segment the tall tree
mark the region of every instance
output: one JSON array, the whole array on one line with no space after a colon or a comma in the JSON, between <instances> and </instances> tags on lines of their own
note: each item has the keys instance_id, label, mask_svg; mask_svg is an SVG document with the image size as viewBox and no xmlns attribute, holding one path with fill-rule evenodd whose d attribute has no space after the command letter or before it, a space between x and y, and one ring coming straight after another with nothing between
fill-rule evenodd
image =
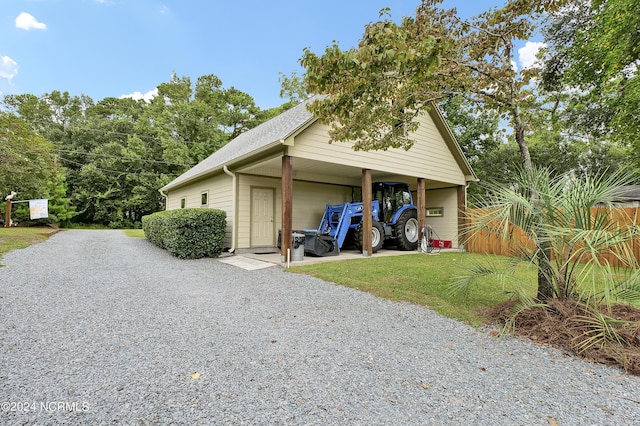
<instances>
[{"instance_id":1,"label":"tall tree","mask_svg":"<svg viewBox=\"0 0 640 426\"><path fill-rule=\"evenodd\" d=\"M640 56L640 3L634 0L570 0L566 6L549 15L544 27L544 35L548 47L542 79L545 89L570 92L572 97L568 103L568 125L582 133L611 140L631 147L636 154L640 154Z\"/></svg>"},{"instance_id":2,"label":"tall tree","mask_svg":"<svg viewBox=\"0 0 640 426\"><path fill-rule=\"evenodd\" d=\"M488 165L486 159L494 157L496 151L500 149L503 144L503 132L499 127L499 116L495 111L487 110L477 110L467 101L461 97L451 97L438 104L443 113L467 159L481 181L486 180L497 167L496 163ZM479 185L475 184L469 187L469 194L477 194L480 190Z\"/></svg>"},{"instance_id":3,"label":"tall tree","mask_svg":"<svg viewBox=\"0 0 640 426\"><path fill-rule=\"evenodd\" d=\"M451 96L461 96L480 107L496 110L512 127L524 169L531 172L533 168L526 136L529 128L524 110L529 107L531 73L517 73L513 66L515 40L529 40L535 28L534 23L544 11L557 8L557 0L508 0L503 8L489 10L466 21L460 20L455 9L442 9L439 0L423 0L414 17L406 17L398 24L388 18L367 25L358 48L342 51L336 42L320 56L306 49L301 59L308 87L312 92L330 95L313 103L310 108L320 119L332 126L330 136L333 141L355 140L354 149L386 149L390 147L401 147L408 149L414 142L406 134L416 129L418 125L416 117L436 102ZM552 297L552 288L546 274L540 274L538 283L541 295ZM539 256L550 256L550 246L543 246ZM539 200L537 194L531 193L532 201Z\"/></svg>"},{"instance_id":4,"label":"tall tree","mask_svg":"<svg viewBox=\"0 0 640 426\"><path fill-rule=\"evenodd\" d=\"M526 40L533 34L535 19L547 8L555 7L555 1L509 1L502 9L492 9L466 21L460 20L455 9L442 9L438 0L423 0L414 17L404 17L399 25L389 18L367 25L358 48L342 51L336 42L320 56L306 49L301 59L309 89L313 92L331 95L310 106L314 113L332 125L331 138L335 141L356 140L355 149L385 149L389 147L409 148L414 141L406 138L406 132L417 128L416 116L436 102L452 96L461 96L480 107L495 110L511 124L525 169L531 169L531 160L526 140L527 124L524 120L522 110L527 101L530 74L517 72L513 65L515 40Z\"/></svg>"},{"instance_id":5,"label":"tall tree","mask_svg":"<svg viewBox=\"0 0 640 426\"><path fill-rule=\"evenodd\" d=\"M294 105L305 99L309 96L304 78L300 76L294 71L289 77L283 73L279 73L279 82L281 86L280 97L289 101L287 102Z\"/></svg>"},{"instance_id":6,"label":"tall tree","mask_svg":"<svg viewBox=\"0 0 640 426\"><path fill-rule=\"evenodd\" d=\"M0 113L0 194L6 195L11 191L17 192L19 196L27 198L32 196L40 198L47 195L50 182L60 170L55 158L52 144L31 130L27 122L9 113Z\"/></svg>"},{"instance_id":7,"label":"tall tree","mask_svg":"<svg viewBox=\"0 0 640 426\"><path fill-rule=\"evenodd\" d=\"M220 79L212 74L199 77L194 85L189 77L180 77L174 74L169 81L158 85L158 95L149 102L124 98L106 98L95 103L87 96L72 96L65 92L56 91L37 97L33 95L7 95L1 105L14 116L24 119L31 131L52 143L51 149L64 168L64 178L51 188L51 192L61 199L60 203L70 201L75 209L73 222L98 223L111 226L137 226L142 216L162 209L164 200L157 190L171 180L227 143L229 139L253 127L270 116L274 112L259 110L251 96L234 88L224 88ZM60 220L67 220L70 212L59 211ZM67 188L66 197L62 197L63 188Z\"/></svg>"}]
</instances>

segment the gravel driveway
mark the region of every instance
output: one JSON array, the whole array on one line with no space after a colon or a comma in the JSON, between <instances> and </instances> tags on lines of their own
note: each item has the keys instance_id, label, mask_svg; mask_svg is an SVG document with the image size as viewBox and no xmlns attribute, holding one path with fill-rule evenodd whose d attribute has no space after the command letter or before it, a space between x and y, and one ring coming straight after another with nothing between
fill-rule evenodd
<instances>
[{"instance_id":1,"label":"gravel driveway","mask_svg":"<svg viewBox=\"0 0 640 426\"><path fill-rule=\"evenodd\" d=\"M0 424L279 424L440 425L457 424L508 425L627 425L640 423L640 379L613 368L590 364L552 349L512 339L500 340L420 307L377 299L371 295L301 275L286 273L278 267L248 271L210 259L187 261L175 259L143 239L130 238L120 231L64 231L45 242L5 255L0 273Z\"/></svg>"}]
</instances>

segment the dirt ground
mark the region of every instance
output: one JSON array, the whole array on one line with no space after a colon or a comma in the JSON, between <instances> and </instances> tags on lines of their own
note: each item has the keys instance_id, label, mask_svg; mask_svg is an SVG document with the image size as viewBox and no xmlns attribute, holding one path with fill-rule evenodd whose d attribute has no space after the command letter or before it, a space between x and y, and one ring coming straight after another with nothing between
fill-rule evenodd
<instances>
[{"instance_id":1,"label":"dirt ground","mask_svg":"<svg viewBox=\"0 0 640 426\"><path fill-rule=\"evenodd\" d=\"M627 305L601 306L601 312L616 321L609 321L609 329L599 320L600 316L576 301L561 301L553 300L547 308L531 308L516 315L514 323L514 331L516 335L532 340L538 344L556 347L581 357L588 361L618 366L631 373L640 375L640 309ZM510 319L514 302L509 300L490 311L489 315L496 324L503 325ZM606 340L598 338L602 336L607 336Z\"/></svg>"}]
</instances>

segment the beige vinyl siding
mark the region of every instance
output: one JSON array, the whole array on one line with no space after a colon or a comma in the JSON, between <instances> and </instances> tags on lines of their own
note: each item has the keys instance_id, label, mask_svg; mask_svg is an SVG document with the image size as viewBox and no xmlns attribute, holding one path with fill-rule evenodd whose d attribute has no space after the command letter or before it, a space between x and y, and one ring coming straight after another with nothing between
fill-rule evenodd
<instances>
[{"instance_id":1,"label":"beige vinyl siding","mask_svg":"<svg viewBox=\"0 0 640 426\"><path fill-rule=\"evenodd\" d=\"M266 166L262 165L256 166L252 165L247 169L241 169L236 172L239 174L249 173L253 175L258 175L264 177L269 177L280 178L281 172L281 160L282 159L278 158L278 166Z\"/></svg>"},{"instance_id":2,"label":"beige vinyl siding","mask_svg":"<svg viewBox=\"0 0 640 426\"><path fill-rule=\"evenodd\" d=\"M227 215L227 224L225 232L225 247L232 247L232 237L233 215L232 201L233 197L232 178L226 174L222 174L214 177L208 178L169 192L167 193L166 208L168 210L180 209L180 203L181 199L186 197L186 208L198 208L203 207L201 204L201 195L204 191L208 193L208 204L206 207L225 211Z\"/></svg>"},{"instance_id":3,"label":"beige vinyl siding","mask_svg":"<svg viewBox=\"0 0 640 426\"><path fill-rule=\"evenodd\" d=\"M293 221L293 229L317 229L324 212L326 204L338 204L351 201L351 188L342 186L317 184L318 183L300 182L293 181L293 205L292 209Z\"/></svg>"},{"instance_id":4,"label":"beige vinyl siding","mask_svg":"<svg viewBox=\"0 0 640 426\"><path fill-rule=\"evenodd\" d=\"M409 151L401 149L390 149L386 151L372 151L368 152L356 151L352 149L353 143L336 143L328 144L328 133L329 127L317 121L295 138L294 145L289 148L288 155L356 167L364 167L389 173L408 176L421 177L431 180L457 185L465 185L465 176L430 116L425 114L420 119L420 128L410 137L417 141Z\"/></svg>"},{"instance_id":5,"label":"beige vinyl siding","mask_svg":"<svg viewBox=\"0 0 640 426\"><path fill-rule=\"evenodd\" d=\"M348 186L351 187L360 187L362 181L361 177L355 178L351 178L343 176L336 176L318 173L317 170L310 172L303 170L297 170L294 168L294 179L312 182L320 182L328 184ZM294 166L295 168L295 157L294 159ZM351 194L351 190L349 189L349 194ZM352 200L350 197L348 201Z\"/></svg>"},{"instance_id":6,"label":"beige vinyl siding","mask_svg":"<svg viewBox=\"0 0 640 426\"><path fill-rule=\"evenodd\" d=\"M426 224L431 226L441 240L451 240L454 248L458 246L458 220L457 187L443 189L426 191L426 208L444 208L444 216L440 217L426 217Z\"/></svg>"},{"instance_id":7,"label":"beige vinyl siding","mask_svg":"<svg viewBox=\"0 0 640 426\"><path fill-rule=\"evenodd\" d=\"M352 186L361 186L361 177L354 178L350 177L319 173L317 167L312 171L308 171L298 164L295 157L292 159L293 167L293 177L294 181L318 182L337 185ZM265 177L271 177L280 178L281 170L280 159L278 159L278 166L252 166L238 172L244 174L259 175ZM332 166L332 163L322 162L328 166Z\"/></svg>"},{"instance_id":8,"label":"beige vinyl siding","mask_svg":"<svg viewBox=\"0 0 640 426\"><path fill-rule=\"evenodd\" d=\"M180 207L180 202L181 198L182 197L178 196L178 192L175 192L171 191L166 194L166 210L172 210L179 209Z\"/></svg>"},{"instance_id":9,"label":"beige vinyl siding","mask_svg":"<svg viewBox=\"0 0 640 426\"><path fill-rule=\"evenodd\" d=\"M343 186L294 181L293 185L292 220L294 229L317 229L327 203L336 204L351 201L351 188ZM251 188L272 188L275 194L274 203L274 242L276 241L278 229L281 228L281 183L279 178L274 178L249 175L238 175L239 180L238 213L238 226L237 233L239 250L251 248Z\"/></svg>"}]
</instances>

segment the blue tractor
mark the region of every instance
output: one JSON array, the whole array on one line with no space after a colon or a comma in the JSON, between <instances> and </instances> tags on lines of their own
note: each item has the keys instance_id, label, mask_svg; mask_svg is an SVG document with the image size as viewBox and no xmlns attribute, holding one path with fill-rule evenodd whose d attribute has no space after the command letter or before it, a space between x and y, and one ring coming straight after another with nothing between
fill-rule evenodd
<instances>
[{"instance_id":1,"label":"blue tractor","mask_svg":"<svg viewBox=\"0 0 640 426\"><path fill-rule=\"evenodd\" d=\"M413 202L409 184L400 182L377 182L372 184L372 253L376 252L387 242L394 245L401 250L416 250L418 246L419 227L417 217L417 209ZM326 256L337 255L347 241L348 236L352 236L356 247L362 251L363 233L363 202L352 202L340 204L327 204L320 225L317 230L305 231L305 253L317 256Z\"/></svg>"}]
</instances>

